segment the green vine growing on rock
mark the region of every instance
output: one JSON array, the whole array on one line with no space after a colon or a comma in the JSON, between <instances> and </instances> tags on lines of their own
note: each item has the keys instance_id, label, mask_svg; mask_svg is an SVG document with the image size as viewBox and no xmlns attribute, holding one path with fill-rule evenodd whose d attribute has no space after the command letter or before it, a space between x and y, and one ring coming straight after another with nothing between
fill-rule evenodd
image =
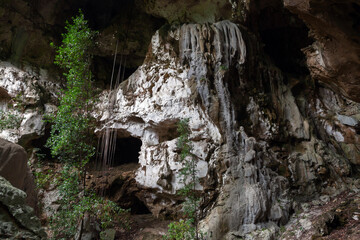
<instances>
[{"instance_id":1,"label":"green vine growing on rock","mask_svg":"<svg viewBox=\"0 0 360 240\"><path fill-rule=\"evenodd\" d=\"M197 176L197 170L196 168L197 164L196 157L192 153L192 145L189 137L190 133L189 124L189 119L183 119L178 124L177 130L180 135L176 145L181 151L180 156L180 160L184 167L180 170L181 182L183 185L178 194L185 198L183 205L184 219L170 223L168 233L164 237L165 240L195 240L203 239L203 234L198 230L199 212L200 199L196 190L196 185L199 184L199 180Z\"/></svg>"}]
</instances>

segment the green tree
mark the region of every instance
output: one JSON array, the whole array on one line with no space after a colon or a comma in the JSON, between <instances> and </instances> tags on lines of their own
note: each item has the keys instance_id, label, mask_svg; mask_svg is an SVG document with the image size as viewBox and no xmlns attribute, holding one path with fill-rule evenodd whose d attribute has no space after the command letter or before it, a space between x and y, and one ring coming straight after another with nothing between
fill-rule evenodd
<instances>
[{"instance_id":1,"label":"green tree","mask_svg":"<svg viewBox=\"0 0 360 240\"><path fill-rule=\"evenodd\" d=\"M58 187L61 197L59 210L55 213L51 220L51 225L55 238L59 238L68 239L74 236L78 228L78 224L80 221L80 236L82 235L83 223L83 218L86 213L96 217L100 221L103 228L105 228L116 222L113 216L121 216L125 211L115 205L115 203L97 196L93 193L85 190L85 180L86 175L85 166L95 154L95 149L92 139L93 139L94 121L90 114L93 106L92 75L90 69L92 60L91 49L94 45L94 38L97 33L89 28L82 12L79 10L79 15L73 18L72 23L66 22L66 33L61 36L63 37L62 44L58 47L52 45L56 50L55 63L64 70L64 76L66 80L66 87L60 100L60 104L56 115L51 117L49 121L52 123L51 134L46 144L51 150L52 155L64 163Z\"/></svg>"},{"instance_id":2,"label":"green tree","mask_svg":"<svg viewBox=\"0 0 360 240\"><path fill-rule=\"evenodd\" d=\"M199 182L197 175L197 161L196 156L192 154L192 146L191 142L189 138L190 133L189 124L189 119L182 119L178 124L177 130L180 135L177 144L177 148L181 149L180 158L183 167L180 172L181 181L183 185L183 189L180 189L179 194L185 198L183 205L184 216L187 220L181 220L169 224L168 234L164 236L164 239L169 240L198 240L202 238L202 235L197 228L199 217L198 215L200 198L199 197L196 190L196 186Z\"/></svg>"},{"instance_id":3,"label":"green tree","mask_svg":"<svg viewBox=\"0 0 360 240\"><path fill-rule=\"evenodd\" d=\"M57 213L52 217L52 225L55 236L70 237L75 233L78 219L82 219L84 212L79 214L78 207L82 202L82 198L77 197L80 193L79 184L82 175L84 182L86 173L84 170L85 165L95 153L95 149L91 142L92 123L90 115L92 97L91 76L90 66L91 66L92 57L89 50L93 47L96 33L89 28L82 12L80 10L78 15L72 19L72 23L66 22L66 33L61 35L63 36L62 44L58 47L52 45L56 50L56 54L54 63L64 70L64 76L66 80L66 88L63 92L56 116L49 117L52 123L51 134L46 144L51 150L52 155L60 160L65 164L62 172L61 183L59 187L61 198L61 207ZM85 186L83 186L83 199L85 195Z\"/></svg>"},{"instance_id":4,"label":"green tree","mask_svg":"<svg viewBox=\"0 0 360 240\"><path fill-rule=\"evenodd\" d=\"M56 116L51 119L52 123L51 135L47 143L51 150L52 155L56 157L65 163L80 167L85 165L95 153L95 149L90 140L93 127L90 115L91 105L93 92L91 84L92 76L90 69L92 58L89 50L94 46L94 38L97 33L89 28L82 12L80 11L78 16L72 19L73 23L71 24L67 22L66 27L66 33L62 35L63 38L62 43L59 47L55 47L57 54L55 57L55 63L63 69L66 80L66 89L63 93L60 102Z\"/></svg>"}]
</instances>

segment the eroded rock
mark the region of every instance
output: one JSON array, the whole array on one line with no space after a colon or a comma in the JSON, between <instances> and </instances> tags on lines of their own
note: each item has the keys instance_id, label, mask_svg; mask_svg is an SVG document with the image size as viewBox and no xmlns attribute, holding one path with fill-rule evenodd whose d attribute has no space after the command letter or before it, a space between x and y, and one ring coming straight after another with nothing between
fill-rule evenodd
<instances>
[{"instance_id":1,"label":"eroded rock","mask_svg":"<svg viewBox=\"0 0 360 240\"><path fill-rule=\"evenodd\" d=\"M46 70L28 66L23 69L17 67L7 62L0 61L0 68L0 98L2 103L0 106L2 117L6 118L10 115L14 116L11 123L11 126L0 129L0 136L12 142L17 143L25 147L30 141L44 135L45 125L43 118L44 114L49 114L54 112L55 104L58 101L60 85L50 77ZM15 120L16 124L13 123Z\"/></svg>"},{"instance_id":2,"label":"eroded rock","mask_svg":"<svg viewBox=\"0 0 360 240\"><path fill-rule=\"evenodd\" d=\"M0 176L8 180L13 186L22 190L28 194L23 198L26 198L26 202L30 207L36 208L37 202L37 194L33 177L27 164L28 159L27 154L24 149L20 146L16 144L12 143L0 138Z\"/></svg>"},{"instance_id":3,"label":"eroded rock","mask_svg":"<svg viewBox=\"0 0 360 240\"><path fill-rule=\"evenodd\" d=\"M237 25L228 21L211 24L188 24L169 32L165 39L157 33L153 37L151 46L144 64L112 94L103 93L102 102L111 104L110 109L103 105L99 105L99 111L94 114L105 124L98 131L105 131L105 127L117 131L118 136L130 136L140 138L142 142L139 159L140 166L136 173L136 180L142 189L147 189L142 199L149 209L156 215L173 212L168 208L176 203L176 191L182 187L179 172L182 167L179 158L176 144L177 138L164 139L161 134L167 129L176 129L176 123L184 118L189 118L190 136L193 146L193 153L197 160L198 176L202 184L197 185L196 189L210 192L202 201L207 202L215 201L217 206L205 213L206 217L201 225L206 232L211 232L211 239L217 239L228 232L235 232L239 236L243 236L266 225L269 218L274 222L287 222L290 205L286 190L288 186L287 179L266 168L266 162L261 156L267 153L265 141L257 143L255 138L247 136L243 127L237 134L237 123L229 87L230 82L245 81L241 79L241 70L246 58L246 47L240 30ZM295 137L306 138L310 134L302 129L304 120L296 111L297 128L291 128ZM237 71L238 78L231 78L229 71ZM219 199L211 199L215 190L220 193ZM290 104L295 107L294 98L288 97ZM291 120L290 111L297 108L288 106L289 118ZM176 54L178 44L180 53ZM248 109L252 114L255 109ZM209 177L212 171L217 172Z\"/></svg>"},{"instance_id":4,"label":"eroded rock","mask_svg":"<svg viewBox=\"0 0 360 240\"><path fill-rule=\"evenodd\" d=\"M325 82L330 86L334 86L340 92L349 98L356 101L360 101L359 89L360 89L359 83L360 73L359 68L360 64L359 39L360 34L359 26L356 19L359 19L359 4L355 1L334 1L320 2L313 0L284 0L284 6L297 15L306 23L310 30L310 34L317 41L303 50L307 57L307 64L313 78Z\"/></svg>"},{"instance_id":5,"label":"eroded rock","mask_svg":"<svg viewBox=\"0 0 360 240\"><path fill-rule=\"evenodd\" d=\"M40 222L36 216L33 209L25 204L26 194L22 191L14 187L6 180L0 176L0 238L3 239L21 238L26 239L46 239L46 233L42 228Z\"/></svg>"}]
</instances>

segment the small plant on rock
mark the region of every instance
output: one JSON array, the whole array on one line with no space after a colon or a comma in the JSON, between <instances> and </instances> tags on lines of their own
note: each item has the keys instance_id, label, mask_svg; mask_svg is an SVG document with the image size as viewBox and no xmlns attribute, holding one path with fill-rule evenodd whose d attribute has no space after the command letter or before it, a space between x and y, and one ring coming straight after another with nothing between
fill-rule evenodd
<instances>
[{"instance_id":1,"label":"small plant on rock","mask_svg":"<svg viewBox=\"0 0 360 240\"><path fill-rule=\"evenodd\" d=\"M192 153L192 146L191 142L189 138L190 133L189 124L189 119L184 119L179 122L177 130L180 135L177 143L177 147L181 150L180 157L181 163L183 164L183 168L180 171L181 181L183 184L183 188L179 190L179 194L185 198L183 205L184 216L185 220L182 219L176 222L169 223L169 229L167 235L164 236L164 239L169 240L198 240L203 238L203 234L199 232L197 227L199 218L198 216L200 199L196 191L196 185L199 184L199 180L197 176L197 170L196 168L197 164L196 157Z\"/></svg>"},{"instance_id":2,"label":"small plant on rock","mask_svg":"<svg viewBox=\"0 0 360 240\"><path fill-rule=\"evenodd\" d=\"M18 129L20 126L23 119L19 114L13 113L6 113L2 110L0 110L0 132L1 130L10 129Z\"/></svg>"}]
</instances>

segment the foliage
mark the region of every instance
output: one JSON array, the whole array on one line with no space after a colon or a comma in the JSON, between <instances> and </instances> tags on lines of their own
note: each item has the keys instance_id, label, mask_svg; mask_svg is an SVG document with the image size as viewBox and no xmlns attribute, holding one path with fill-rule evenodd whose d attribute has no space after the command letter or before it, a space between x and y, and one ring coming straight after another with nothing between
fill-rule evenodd
<instances>
[{"instance_id":1,"label":"foliage","mask_svg":"<svg viewBox=\"0 0 360 240\"><path fill-rule=\"evenodd\" d=\"M92 144L89 137L92 127L92 120L90 116L92 93L91 79L92 77L90 69L92 57L89 51L93 46L96 33L89 28L82 12L80 11L79 15L73 19L73 24L67 22L66 33L62 35L63 38L62 45L56 48L57 54L55 57L55 63L65 70L64 75L66 79L67 88L61 99L56 116L49 119L53 124L51 131L51 135L46 145L51 148L52 155L56 156L64 162L76 165L80 167L84 166L95 153L95 149Z\"/></svg>"},{"instance_id":2,"label":"foliage","mask_svg":"<svg viewBox=\"0 0 360 240\"><path fill-rule=\"evenodd\" d=\"M164 239L169 240L175 240L186 239L184 240L202 239L202 233L199 233L198 228L197 230L199 203L200 199L196 193L196 186L199 182L197 175L196 165L197 165L195 156L191 153L192 149L192 145L189 138L190 130L188 126L189 122L189 119L182 119L178 124L177 130L180 135L177 144L177 148L181 149L180 158L183 167L180 171L181 181L184 186L178 193L186 199L183 205L184 216L187 220L181 220L169 224L168 234L164 236Z\"/></svg>"},{"instance_id":3,"label":"foliage","mask_svg":"<svg viewBox=\"0 0 360 240\"><path fill-rule=\"evenodd\" d=\"M193 225L193 223L189 220L183 221L185 220L180 220L176 222L173 222L168 225L169 229L167 234L164 239L173 240L173 239L180 240L180 239L185 240L191 240L195 239L195 235L194 237L193 234L195 231Z\"/></svg>"},{"instance_id":4,"label":"foliage","mask_svg":"<svg viewBox=\"0 0 360 240\"><path fill-rule=\"evenodd\" d=\"M35 183L37 188L39 189L43 189L49 184L51 180L53 180L55 174L53 170L51 169L44 169L43 162L44 157L45 159L45 154L43 154L39 153L40 149L38 148L34 148L35 155L37 159L37 161L34 165L29 159L28 164L34 176Z\"/></svg>"},{"instance_id":5,"label":"foliage","mask_svg":"<svg viewBox=\"0 0 360 240\"><path fill-rule=\"evenodd\" d=\"M78 172L77 168L66 165L62 171L60 181L62 181L58 188L61 196L60 205L60 209L55 213L51 219L51 228L54 235L58 238L68 239L74 236L78 229L79 219L83 219L86 214L96 219L100 224L102 229L114 226L115 223L121 223L124 228L128 228L127 210L124 210L111 201L98 196L92 192L84 191L82 196L79 196L81 189L79 184L81 173Z\"/></svg>"},{"instance_id":6,"label":"foliage","mask_svg":"<svg viewBox=\"0 0 360 240\"><path fill-rule=\"evenodd\" d=\"M52 180L54 175L54 171L50 169L48 169L44 171L35 171L33 172L35 180L36 186L39 189L44 189L47 184L49 184L50 180Z\"/></svg>"},{"instance_id":7,"label":"foliage","mask_svg":"<svg viewBox=\"0 0 360 240\"><path fill-rule=\"evenodd\" d=\"M15 113L7 113L7 114L2 110L0 110L0 130L11 129L15 129L19 128L23 119L21 116Z\"/></svg>"},{"instance_id":8,"label":"foliage","mask_svg":"<svg viewBox=\"0 0 360 240\"><path fill-rule=\"evenodd\" d=\"M228 69L228 66L226 65L220 65L220 70L225 71L229 70Z\"/></svg>"},{"instance_id":9,"label":"foliage","mask_svg":"<svg viewBox=\"0 0 360 240\"><path fill-rule=\"evenodd\" d=\"M103 228L109 227L112 223L116 221L113 216L122 216L125 211L112 202L97 196L93 192L86 191L85 186L86 173L85 166L95 153L94 145L91 140L94 126L90 113L92 108L93 94L91 83L92 77L90 69L92 57L90 53L96 33L89 28L82 12L80 11L78 16L72 19L72 24L67 22L66 33L62 35L63 38L61 46L57 47L52 44L56 49L55 63L63 69L67 88L63 93L56 116L51 116L49 120L52 124L51 133L46 145L51 149L51 154L63 162L64 164L58 186L60 197L59 203L60 207L51 220L51 227L54 237L66 239L72 238L78 230L79 222L81 230L83 225L82 222L86 213L87 215L98 220Z\"/></svg>"}]
</instances>

